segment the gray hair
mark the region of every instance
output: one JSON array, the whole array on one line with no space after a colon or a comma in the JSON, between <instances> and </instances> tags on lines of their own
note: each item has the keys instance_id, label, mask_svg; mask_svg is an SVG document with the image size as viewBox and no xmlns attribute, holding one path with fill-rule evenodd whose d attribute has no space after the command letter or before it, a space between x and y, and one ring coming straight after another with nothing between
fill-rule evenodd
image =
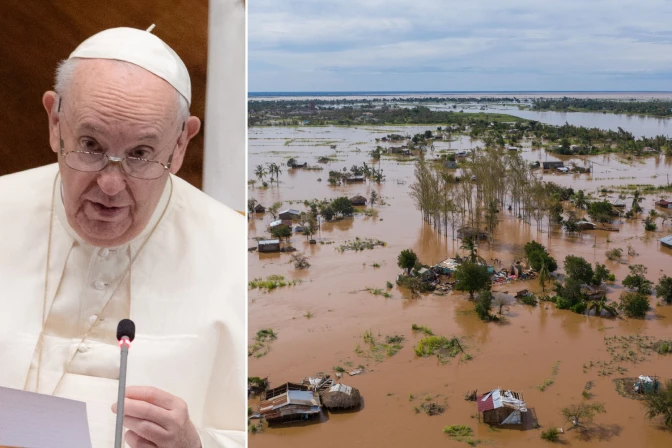
<instances>
[{"instance_id":1,"label":"gray hair","mask_svg":"<svg viewBox=\"0 0 672 448\"><path fill-rule=\"evenodd\" d=\"M54 89L59 96L64 97L72 82L79 60L77 57L72 59L65 59L59 63L56 72ZM177 106L177 118L178 122L184 122L190 117L189 105L185 97L182 95L175 89ZM122 64L130 70L145 70L134 64L124 61L113 60L118 63Z\"/></svg>"}]
</instances>

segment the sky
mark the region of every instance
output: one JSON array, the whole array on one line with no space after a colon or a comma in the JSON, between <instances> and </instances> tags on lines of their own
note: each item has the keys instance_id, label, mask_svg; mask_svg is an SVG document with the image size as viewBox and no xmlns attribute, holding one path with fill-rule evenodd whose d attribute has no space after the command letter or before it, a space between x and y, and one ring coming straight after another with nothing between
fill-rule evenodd
<instances>
[{"instance_id":1,"label":"sky","mask_svg":"<svg viewBox=\"0 0 672 448\"><path fill-rule=\"evenodd\" d=\"M672 1L655 0L339 0L249 0L248 7L248 91L253 92L382 91L672 91Z\"/></svg>"}]
</instances>

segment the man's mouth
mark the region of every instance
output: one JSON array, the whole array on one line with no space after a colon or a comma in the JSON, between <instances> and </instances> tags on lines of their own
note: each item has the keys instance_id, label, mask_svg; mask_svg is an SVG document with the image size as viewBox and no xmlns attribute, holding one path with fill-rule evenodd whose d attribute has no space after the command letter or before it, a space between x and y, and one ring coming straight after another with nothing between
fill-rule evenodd
<instances>
[{"instance_id":1,"label":"man's mouth","mask_svg":"<svg viewBox=\"0 0 672 448\"><path fill-rule=\"evenodd\" d=\"M124 206L120 207L114 206L107 206L101 203L91 201L87 201L86 211L90 218L106 221L117 221L125 218L128 212L129 206Z\"/></svg>"}]
</instances>

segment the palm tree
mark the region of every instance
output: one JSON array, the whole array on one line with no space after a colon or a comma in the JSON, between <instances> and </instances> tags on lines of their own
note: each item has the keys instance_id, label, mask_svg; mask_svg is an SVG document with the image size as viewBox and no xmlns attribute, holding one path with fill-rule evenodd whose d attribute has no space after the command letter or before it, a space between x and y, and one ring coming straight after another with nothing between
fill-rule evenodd
<instances>
[{"instance_id":1,"label":"palm tree","mask_svg":"<svg viewBox=\"0 0 672 448\"><path fill-rule=\"evenodd\" d=\"M470 261L473 263L477 262L476 248L472 237L466 237L463 241L462 245L460 249L469 251L470 255L469 256Z\"/></svg>"},{"instance_id":2,"label":"palm tree","mask_svg":"<svg viewBox=\"0 0 672 448\"><path fill-rule=\"evenodd\" d=\"M270 163L268 163L268 173L269 173L271 178L271 182L273 182L273 180L276 174L276 171L278 168L277 164L274 162Z\"/></svg>"},{"instance_id":3,"label":"palm tree","mask_svg":"<svg viewBox=\"0 0 672 448\"><path fill-rule=\"evenodd\" d=\"M583 209L587 208L587 203L583 190L579 190L575 195L574 200L575 207L579 209Z\"/></svg>"},{"instance_id":4,"label":"palm tree","mask_svg":"<svg viewBox=\"0 0 672 448\"><path fill-rule=\"evenodd\" d=\"M266 174L268 174L267 172L262 165L257 165L255 172L254 172L258 179L263 182L263 179Z\"/></svg>"},{"instance_id":5,"label":"palm tree","mask_svg":"<svg viewBox=\"0 0 672 448\"><path fill-rule=\"evenodd\" d=\"M592 301L588 304L587 310L595 309L595 316L600 316L603 310L612 316L617 316L618 312L614 306L608 304L606 296L603 296L601 299Z\"/></svg>"},{"instance_id":6,"label":"palm tree","mask_svg":"<svg viewBox=\"0 0 672 448\"><path fill-rule=\"evenodd\" d=\"M545 290L545 284L549 281L551 280L550 275L547 264L545 259L543 259L541 267L539 273L539 283L542 287L542 292L546 291Z\"/></svg>"},{"instance_id":7,"label":"palm tree","mask_svg":"<svg viewBox=\"0 0 672 448\"><path fill-rule=\"evenodd\" d=\"M639 190L635 190L633 198L632 206L632 210L636 217L638 213L642 210L639 204L640 200L640 194Z\"/></svg>"}]
</instances>

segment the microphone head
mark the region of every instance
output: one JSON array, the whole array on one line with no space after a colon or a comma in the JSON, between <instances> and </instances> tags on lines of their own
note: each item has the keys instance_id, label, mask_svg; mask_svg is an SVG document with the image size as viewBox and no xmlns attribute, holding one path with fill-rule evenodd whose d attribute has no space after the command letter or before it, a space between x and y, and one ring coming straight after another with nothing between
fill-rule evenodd
<instances>
[{"instance_id":1,"label":"microphone head","mask_svg":"<svg viewBox=\"0 0 672 448\"><path fill-rule=\"evenodd\" d=\"M119 323L117 329L117 340L121 340L123 337L127 337L131 341L133 341L135 336L135 325L133 321L129 319L122 319Z\"/></svg>"}]
</instances>

